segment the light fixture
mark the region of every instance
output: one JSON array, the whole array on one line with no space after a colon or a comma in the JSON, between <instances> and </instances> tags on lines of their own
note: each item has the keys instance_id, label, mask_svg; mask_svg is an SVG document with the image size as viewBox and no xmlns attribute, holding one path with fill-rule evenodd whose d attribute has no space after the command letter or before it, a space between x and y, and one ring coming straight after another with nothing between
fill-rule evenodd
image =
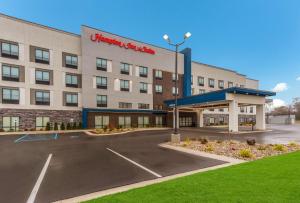
<instances>
[{"instance_id":1,"label":"light fixture","mask_svg":"<svg viewBox=\"0 0 300 203\"><path fill-rule=\"evenodd\" d=\"M190 34L192 33L188 32L184 35L184 39L186 39L190 37L192 35Z\"/></svg>"},{"instance_id":2,"label":"light fixture","mask_svg":"<svg viewBox=\"0 0 300 203\"><path fill-rule=\"evenodd\" d=\"M169 41L169 37L166 33L164 36L163 34L163 39L169 42L170 40Z\"/></svg>"}]
</instances>

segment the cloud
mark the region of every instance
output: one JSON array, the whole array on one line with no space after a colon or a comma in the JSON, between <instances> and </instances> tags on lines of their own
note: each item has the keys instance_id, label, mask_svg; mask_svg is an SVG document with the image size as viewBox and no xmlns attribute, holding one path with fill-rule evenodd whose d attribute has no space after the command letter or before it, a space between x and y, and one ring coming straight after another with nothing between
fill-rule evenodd
<instances>
[{"instance_id":1,"label":"cloud","mask_svg":"<svg viewBox=\"0 0 300 203\"><path fill-rule=\"evenodd\" d=\"M300 81L300 76L295 79L298 81Z\"/></svg>"},{"instance_id":2,"label":"cloud","mask_svg":"<svg viewBox=\"0 0 300 203\"><path fill-rule=\"evenodd\" d=\"M288 87L287 83L280 83L276 84L276 86L271 90L275 92L280 92L284 91L288 89Z\"/></svg>"},{"instance_id":3,"label":"cloud","mask_svg":"<svg viewBox=\"0 0 300 203\"><path fill-rule=\"evenodd\" d=\"M280 99L273 99L272 103L269 103L267 106L267 112L269 112L275 109L276 108L283 106L286 106L286 102Z\"/></svg>"}]
</instances>

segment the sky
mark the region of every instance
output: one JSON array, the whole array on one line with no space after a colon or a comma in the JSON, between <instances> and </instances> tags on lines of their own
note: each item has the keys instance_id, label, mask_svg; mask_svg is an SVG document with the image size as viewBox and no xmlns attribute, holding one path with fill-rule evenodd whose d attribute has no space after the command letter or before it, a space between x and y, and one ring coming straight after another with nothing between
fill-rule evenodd
<instances>
[{"instance_id":1,"label":"sky","mask_svg":"<svg viewBox=\"0 0 300 203\"><path fill-rule=\"evenodd\" d=\"M167 33L173 41L181 41L184 33L188 31L192 33L191 37L182 48L188 47L192 48L192 60L233 70L260 81L260 89L277 91L277 95L273 98L276 105L288 104L296 97L300 97L300 0L203 0L199 1L193 0L180 1L138 0L112 0L108 1L94 0L77 1L73 0L52 0L48 1L32 0L0 0L0 12L9 15L56 28L80 34L80 25L87 25L120 35L166 48L170 48L161 36Z\"/></svg>"}]
</instances>

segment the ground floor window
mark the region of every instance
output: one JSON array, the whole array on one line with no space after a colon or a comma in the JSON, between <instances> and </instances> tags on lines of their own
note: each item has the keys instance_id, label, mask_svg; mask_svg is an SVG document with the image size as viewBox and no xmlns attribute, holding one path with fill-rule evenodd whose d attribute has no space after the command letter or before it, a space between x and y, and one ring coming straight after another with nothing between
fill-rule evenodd
<instances>
[{"instance_id":1,"label":"ground floor window","mask_svg":"<svg viewBox=\"0 0 300 203\"><path fill-rule=\"evenodd\" d=\"M47 124L48 123L50 122L50 118L48 117L36 117L36 130L44 130L46 128Z\"/></svg>"},{"instance_id":2,"label":"ground floor window","mask_svg":"<svg viewBox=\"0 0 300 203\"><path fill-rule=\"evenodd\" d=\"M119 116L118 121L119 125L118 123L119 128L130 128L131 126L131 117L129 116Z\"/></svg>"},{"instance_id":3,"label":"ground floor window","mask_svg":"<svg viewBox=\"0 0 300 203\"><path fill-rule=\"evenodd\" d=\"M145 127L149 127L149 117L147 116L139 116L138 119L138 127L142 128Z\"/></svg>"},{"instance_id":4,"label":"ground floor window","mask_svg":"<svg viewBox=\"0 0 300 203\"><path fill-rule=\"evenodd\" d=\"M192 117L180 117L179 120L179 125L182 127L192 127Z\"/></svg>"},{"instance_id":5,"label":"ground floor window","mask_svg":"<svg viewBox=\"0 0 300 203\"><path fill-rule=\"evenodd\" d=\"M162 127L163 125L163 117L161 116L157 116L156 115L155 120L156 127Z\"/></svg>"},{"instance_id":6,"label":"ground floor window","mask_svg":"<svg viewBox=\"0 0 300 203\"><path fill-rule=\"evenodd\" d=\"M209 119L209 124L215 124L215 118L211 117Z\"/></svg>"},{"instance_id":7,"label":"ground floor window","mask_svg":"<svg viewBox=\"0 0 300 203\"><path fill-rule=\"evenodd\" d=\"M2 120L2 127L4 131L18 131L19 129L19 117L3 117Z\"/></svg>"},{"instance_id":8,"label":"ground floor window","mask_svg":"<svg viewBox=\"0 0 300 203\"><path fill-rule=\"evenodd\" d=\"M219 122L222 126L224 123L224 117L220 117L219 120Z\"/></svg>"},{"instance_id":9,"label":"ground floor window","mask_svg":"<svg viewBox=\"0 0 300 203\"><path fill-rule=\"evenodd\" d=\"M109 122L109 116L95 116L95 128L108 128Z\"/></svg>"}]
</instances>

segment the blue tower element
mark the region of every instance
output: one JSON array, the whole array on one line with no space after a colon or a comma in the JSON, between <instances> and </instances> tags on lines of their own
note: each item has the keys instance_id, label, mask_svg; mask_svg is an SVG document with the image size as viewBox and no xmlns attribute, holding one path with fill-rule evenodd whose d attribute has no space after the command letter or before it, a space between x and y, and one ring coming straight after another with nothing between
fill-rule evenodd
<instances>
[{"instance_id":1,"label":"blue tower element","mask_svg":"<svg viewBox=\"0 0 300 203\"><path fill-rule=\"evenodd\" d=\"M183 86L183 97L191 96L191 64L191 48L186 48L179 53L182 53L184 56L184 69Z\"/></svg>"}]
</instances>

